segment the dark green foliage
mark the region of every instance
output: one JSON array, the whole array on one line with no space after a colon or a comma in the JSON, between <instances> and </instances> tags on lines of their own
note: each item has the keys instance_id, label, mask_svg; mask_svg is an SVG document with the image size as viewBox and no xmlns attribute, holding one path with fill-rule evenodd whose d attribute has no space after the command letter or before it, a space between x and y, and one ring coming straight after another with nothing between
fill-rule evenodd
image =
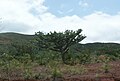
<instances>
[{"instance_id":1,"label":"dark green foliage","mask_svg":"<svg viewBox=\"0 0 120 81\"><path fill-rule=\"evenodd\" d=\"M30 40L33 40L34 36L32 35L26 35L15 33L0 33L0 46L3 46L1 47L7 51L2 51L6 53L6 52L10 54L14 54L13 55L17 53L18 55L18 51L20 55L21 54L20 49L22 51L26 51L24 50L29 51L32 49L30 47L34 48L32 45L31 47L32 43L31 45Z\"/></svg>"},{"instance_id":2,"label":"dark green foliage","mask_svg":"<svg viewBox=\"0 0 120 81\"><path fill-rule=\"evenodd\" d=\"M39 48L43 48L55 51L60 52L62 57L63 62L66 63L65 60L65 55L68 51L70 46L74 45L74 44L78 43L84 39L85 38L87 37L85 36L84 36L81 34L82 30L80 29L76 30L78 31L67 30L64 32L54 32L56 31L45 34L41 32L37 32L36 35L36 40L39 47Z\"/></svg>"},{"instance_id":3,"label":"dark green foliage","mask_svg":"<svg viewBox=\"0 0 120 81\"><path fill-rule=\"evenodd\" d=\"M11 44L12 47L16 49L17 53L15 54L20 55L21 55L25 53L32 54L30 55L37 53L37 51L38 51L36 46L33 44L31 43L33 42L27 41L22 41L18 42L15 42Z\"/></svg>"},{"instance_id":4,"label":"dark green foliage","mask_svg":"<svg viewBox=\"0 0 120 81\"><path fill-rule=\"evenodd\" d=\"M45 50L47 51L41 51L36 55L35 60L39 65L45 65L49 63L49 62L53 60L56 61L61 61L60 56L60 54L56 52L49 50Z\"/></svg>"}]
</instances>

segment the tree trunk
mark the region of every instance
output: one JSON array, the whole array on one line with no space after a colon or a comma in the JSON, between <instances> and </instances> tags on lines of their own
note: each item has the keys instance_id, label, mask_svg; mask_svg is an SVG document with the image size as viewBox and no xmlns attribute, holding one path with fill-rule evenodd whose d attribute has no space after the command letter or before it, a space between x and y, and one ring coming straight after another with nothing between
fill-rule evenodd
<instances>
[{"instance_id":1,"label":"tree trunk","mask_svg":"<svg viewBox=\"0 0 120 81\"><path fill-rule=\"evenodd\" d=\"M67 53L69 49L70 48L63 48L61 51L62 60L64 64L68 65L70 64L66 62L65 54L67 54Z\"/></svg>"},{"instance_id":2,"label":"tree trunk","mask_svg":"<svg viewBox=\"0 0 120 81\"><path fill-rule=\"evenodd\" d=\"M61 53L63 63L66 64L65 53Z\"/></svg>"},{"instance_id":3,"label":"tree trunk","mask_svg":"<svg viewBox=\"0 0 120 81\"><path fill-rule=\"evenodd\" d=\"M70 63L66 62L65 54L67 53L61 53L63 63L67 65L72 65Z\"/></svg>"}]
</instances>

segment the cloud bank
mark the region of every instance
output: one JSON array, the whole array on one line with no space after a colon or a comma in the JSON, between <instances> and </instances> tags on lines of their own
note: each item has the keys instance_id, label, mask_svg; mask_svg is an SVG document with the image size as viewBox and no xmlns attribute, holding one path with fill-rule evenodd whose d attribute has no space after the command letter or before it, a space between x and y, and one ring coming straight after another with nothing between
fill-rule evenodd
<instances>
[{"instance_id":1,"label":"cloud bank","mask_svg":"<svg viewBox=\"0 0 120 81\"><path fill-rule=\"evenodd\" d=\"M1 32L17 32L27 34L33 34L38 31L48 32L51 31L63 31L67 29L74 30L81 29L83 30L82 34L87 36L87 37L84 41L83 39L83 43L92 42L116 42L120 43L120 22L119 24L120 19L120 15L119 13L115 15L110 15L101 11L94 12L90 14L83 17L80 17L76 15L71 16L57 17L56 15L49 12L48 11L49 7L48 9L45 5L44 7L44 0L0 0L0 16L2 19L2 23L0 24L1 30ZM85 4L84 2L83 5ZM82 3L81 4L82 6Z\"/></svg>"}]
</instances>

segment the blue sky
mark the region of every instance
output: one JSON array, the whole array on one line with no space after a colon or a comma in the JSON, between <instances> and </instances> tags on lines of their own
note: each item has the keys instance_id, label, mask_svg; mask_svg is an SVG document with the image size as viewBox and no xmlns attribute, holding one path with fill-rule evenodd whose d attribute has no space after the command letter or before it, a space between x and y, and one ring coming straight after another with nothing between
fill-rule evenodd
<instances>
[{"instance_id":1,"label":"blue sky","mask_svg":"<svg viewBox=\"0 0 120 81\"><path fill-rule=\"evenodd\" d=\"M59 17L62 17L67 15L71 16L72 15L77 15L82 17L83 16L88 15L92 13L97 11L101 11L105 13L107 13L113 15L114 15L120 11L120 7L119 3L120 5L120 0L45 0L45 3L44 4L48 7L48 11L55 15Z\"/></svg>"},{"instance_id":2,"label":"blue sky","mask_svg":"<svg viewBox=\"0 0 120 81\"><path fill-rule=\"evenodd\" d=\"M0 25L0 32L16 32L26 34L33 34L38 31L46 32L53 31L65 31L66 29L73 30L81 29L83 30L82 34L87 36L87 37L83 42L83 43L96 42L115 42L120 43L120 4L119 6L120 0L0 0L0 16L1 20Z\"/></svg>"}]
</instances>

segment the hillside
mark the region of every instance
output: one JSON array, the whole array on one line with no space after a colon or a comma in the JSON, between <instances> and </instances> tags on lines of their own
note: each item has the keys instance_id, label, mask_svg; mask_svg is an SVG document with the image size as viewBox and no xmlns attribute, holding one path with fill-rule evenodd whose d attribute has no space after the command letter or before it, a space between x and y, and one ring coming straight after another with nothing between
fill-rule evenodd
<instances>
[{"instance_id":1,"label":"hillside","mask_svg":"<svg viewBox=\"0 0 120 81\"><path fill-rule=\"evenodd\" d=\"M18 41L27 41L33 39L34 36L32 35L27 35L16 33L11 32L7 33L0 33L0 44L10 44L11 42Z\"/></svg>"},{"instance_id":2,"label":"hillside","mask_svg":"<svg viewBox=\"0 0 120 81\"><path fill-rule=\"evenodd\" d=\"M102 53L109 50L109 52L114 51L112 50L117 51L119 51L120 45L119 43L103 43L97 42L99 43L93 43L81 44L77 44L71 47L72 51L79 52L85 52L83 51L87 52L86 51L90 53L99 52L101 53L102 51ZM17 41L17 42L21 42L22 40L22 42L26 41L24 42L31 40L33 40L35 36L33 35L28 35L16 33L10 32L8 33L0 33L0 43L1 45L5 44L9 44L13 42L13 43Z\"/></svg>"},{"instance_id":3,"label":"hillside","mask_svg":"<svg viewBox=\"0 0 120 81\"><path fill-rule=\"evenodd\" d=\"M29 41L34 39L35 36L33 35L27 35L16 33L0 33L0 75L2 80L0 80L0 81L4 81L4 79L11 81L15 79L17 81L17 80L26 81L32 79L36 79L33 81L53 81L52 79L55 77L62 77L58 79L64 79L62 80L55 80L58 81L96 81L96 78L99 77L104 79L105 77L105 80L98 80L101 81L119 81L120 79L120 44L116 43L91 43L83 44L79 43L74 45L70 47L70 51L67 53L66 57L66 61L71 64L72 64L72 66L63 64L61 59L61 55L57 52L54 52L50 50L46 50L38 49L37 45L34 43L29 42ZM101 60L100 56L104 56ZM107 71L108 73L105 72Z\"/></svg>"},{"instance_id":4,"label":"hillside","mask_svg":"<svg viewBox=\"0 0 120 81\"><path fill-rule=\"evenodd\" d=\"M118 43L88 43L86 44L78 44L73 47L76 47L76 50L80 51L85 50L86 51L90 51L88 52L99 50L99 51L108 50L108 48L110 52L113 48L114 49L116 50L120 48L120 44ZM77 50L77 48L78 48L78 49Z\"/></svg>"}]
</instances>

